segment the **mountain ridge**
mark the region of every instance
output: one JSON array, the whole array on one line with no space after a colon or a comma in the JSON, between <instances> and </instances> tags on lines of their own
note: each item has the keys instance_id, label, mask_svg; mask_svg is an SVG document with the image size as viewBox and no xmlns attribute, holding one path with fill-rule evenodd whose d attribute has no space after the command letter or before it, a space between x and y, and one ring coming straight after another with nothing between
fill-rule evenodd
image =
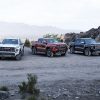
<instances>
[{"instance_id":1,"label":"mountain ridge","mask_svg":"<svg viewBox=\"0 0 100 100\"><path fill-rule=\"evenodd\" d=\"M27 38L32 39L36 39L48 33L55 34L65 34L67 32L79 32L79 30L70 30L62 29L57 27L51 26L42 26L30 25L22 23L14 23L4 22L0 22L0 36L1 38L8 37L16 37L25 38L23 39Z\"/></svg>"}]
</instances>

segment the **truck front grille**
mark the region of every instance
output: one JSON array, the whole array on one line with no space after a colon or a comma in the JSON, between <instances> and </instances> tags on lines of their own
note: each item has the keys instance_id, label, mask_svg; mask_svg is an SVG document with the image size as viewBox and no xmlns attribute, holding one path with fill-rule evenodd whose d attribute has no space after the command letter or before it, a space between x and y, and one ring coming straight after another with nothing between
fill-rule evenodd
<instances>
[{"instance_id":1,"label":"truck front grille","mask_svg":"<svg viewBox=\"0 0 100 100\"><path fill-rule=\"evenodd\" d=\"M66 46L64 45L60 45L62 46L58 46L59 50L65 50L66 48Z\"/></svg>"},{"instance_id":2,"label":"truck front grille","mask_svg":"<svg viewBox=\"0 0 100 100\"><path fill-rule=\"evenodd\" d=\"M15 52L15 48L11 47L0 47L0 51L11 52Z\"/></svg>"},{"instance_id":3,"label":"truck front grille","mask_svg":"<svg viewBox=\"0 0 100 100\"><path fill-rule=\"evenodd\" d=\"M15 53L0 53L0 56L6 55L7 56L15 56Z\"/></svg>"}]
</instances>

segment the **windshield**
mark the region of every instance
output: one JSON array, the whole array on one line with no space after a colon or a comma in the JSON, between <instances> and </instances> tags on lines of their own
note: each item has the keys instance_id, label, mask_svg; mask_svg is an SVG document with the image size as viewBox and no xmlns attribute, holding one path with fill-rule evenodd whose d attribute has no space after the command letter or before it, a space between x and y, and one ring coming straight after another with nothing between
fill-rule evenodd
<instances>
[{"instance_id":1,"label":"windshield","mask_svg":"<svg viewBox=\"0 0 100 100\"><path fill-rule=\"evenodd\" d=\"M58 43L58 40L54 39L48 39L44 40L48 42L46 43Z\"/></svg>"},{"instance_id":2,"label":"windshield","mask_svg":"<svg viewBox=\"0 0 100 100\"><path fill-rule=\"evenodd\" d=\"M18 40L16 39L4 39L2 42L2 44L18 44Z\"/></svg>"},{"instance_id":3,"label":"windshield","mask_svg":"<svg viewBox=\"0 0 100 100\"><path fill-rule=\"evenodd\" d=\"M92 44L97 42L93 39L88 39L84 41L88 44Z\"/></svg>"}]
</instances>

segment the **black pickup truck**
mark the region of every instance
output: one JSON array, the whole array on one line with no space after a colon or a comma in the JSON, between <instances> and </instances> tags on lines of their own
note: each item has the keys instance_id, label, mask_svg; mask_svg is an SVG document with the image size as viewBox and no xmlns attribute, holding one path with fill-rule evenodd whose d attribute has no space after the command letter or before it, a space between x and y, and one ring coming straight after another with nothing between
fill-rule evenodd
<instances>
[{"instance_id":1,"label":"black pickup truck","mask_svg":"<svg viewBox=\"0 0 100 100\"><path fill-rule=\"evenodd\" d=\"M76 39L76 40L71 42L69 47L70 49L70 53L75 53L75 51L79 51L84 53L84 55L89 56L90 56L94 54L99 54L100 56L100 41L98 44L94 39L90 38L80 38Z\"/></svg>"}]
</instances>

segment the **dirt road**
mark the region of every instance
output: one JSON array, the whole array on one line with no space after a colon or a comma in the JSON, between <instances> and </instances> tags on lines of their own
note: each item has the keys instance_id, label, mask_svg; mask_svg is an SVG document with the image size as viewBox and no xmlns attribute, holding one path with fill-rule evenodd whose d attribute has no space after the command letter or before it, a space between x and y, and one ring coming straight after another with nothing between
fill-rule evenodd
<instances>
[{"instance_id":1,"label":"dirt road","mask_svg":"<svg viewBox=\"0 0 100 100\"><path fill-rule=\"evenodd\" d=\"M69 79L82 79L89 80L96 79L100 79L100 56L97 56L87 57L81 54L69 54L66 56L61 57L57 57L49 58L43 55L33 55L31 54L31 50L29 48L25 48L25 54L22 59L21 61L17 61L12 59L8 59L0 60L0 83L7 84L9 83L10 84L19 82L26 79L26 75L29 73L36 74L38 77L39 82L48 81L60 80Z\"/></svg>"},{"instance_id":2,"label":"dirt road","mask_svg":"<svg viewBox=\"0 0 100 100\"><path fill-rule=\"evenodd\" d=\"M34 74L38 76L39 86L41 91L48 97L48 95L51 99L49 100L100 100L100 56L95 56L87 57L81 54L69 54L66 56L61 57L57 57L49 58L43 55L33 55L32 56L31 51L29 48L25 48L25 54L20 62L12 59L8 59L0 60L0 85L7 85L12 93L15 95L13 96L9 96L11 97L6 100L21 100L19 94L16 94L16 90L18 89L17 84L18 83L23 81L27 79L27 74L29 73Z\"/></svg>"}]
</instances>

